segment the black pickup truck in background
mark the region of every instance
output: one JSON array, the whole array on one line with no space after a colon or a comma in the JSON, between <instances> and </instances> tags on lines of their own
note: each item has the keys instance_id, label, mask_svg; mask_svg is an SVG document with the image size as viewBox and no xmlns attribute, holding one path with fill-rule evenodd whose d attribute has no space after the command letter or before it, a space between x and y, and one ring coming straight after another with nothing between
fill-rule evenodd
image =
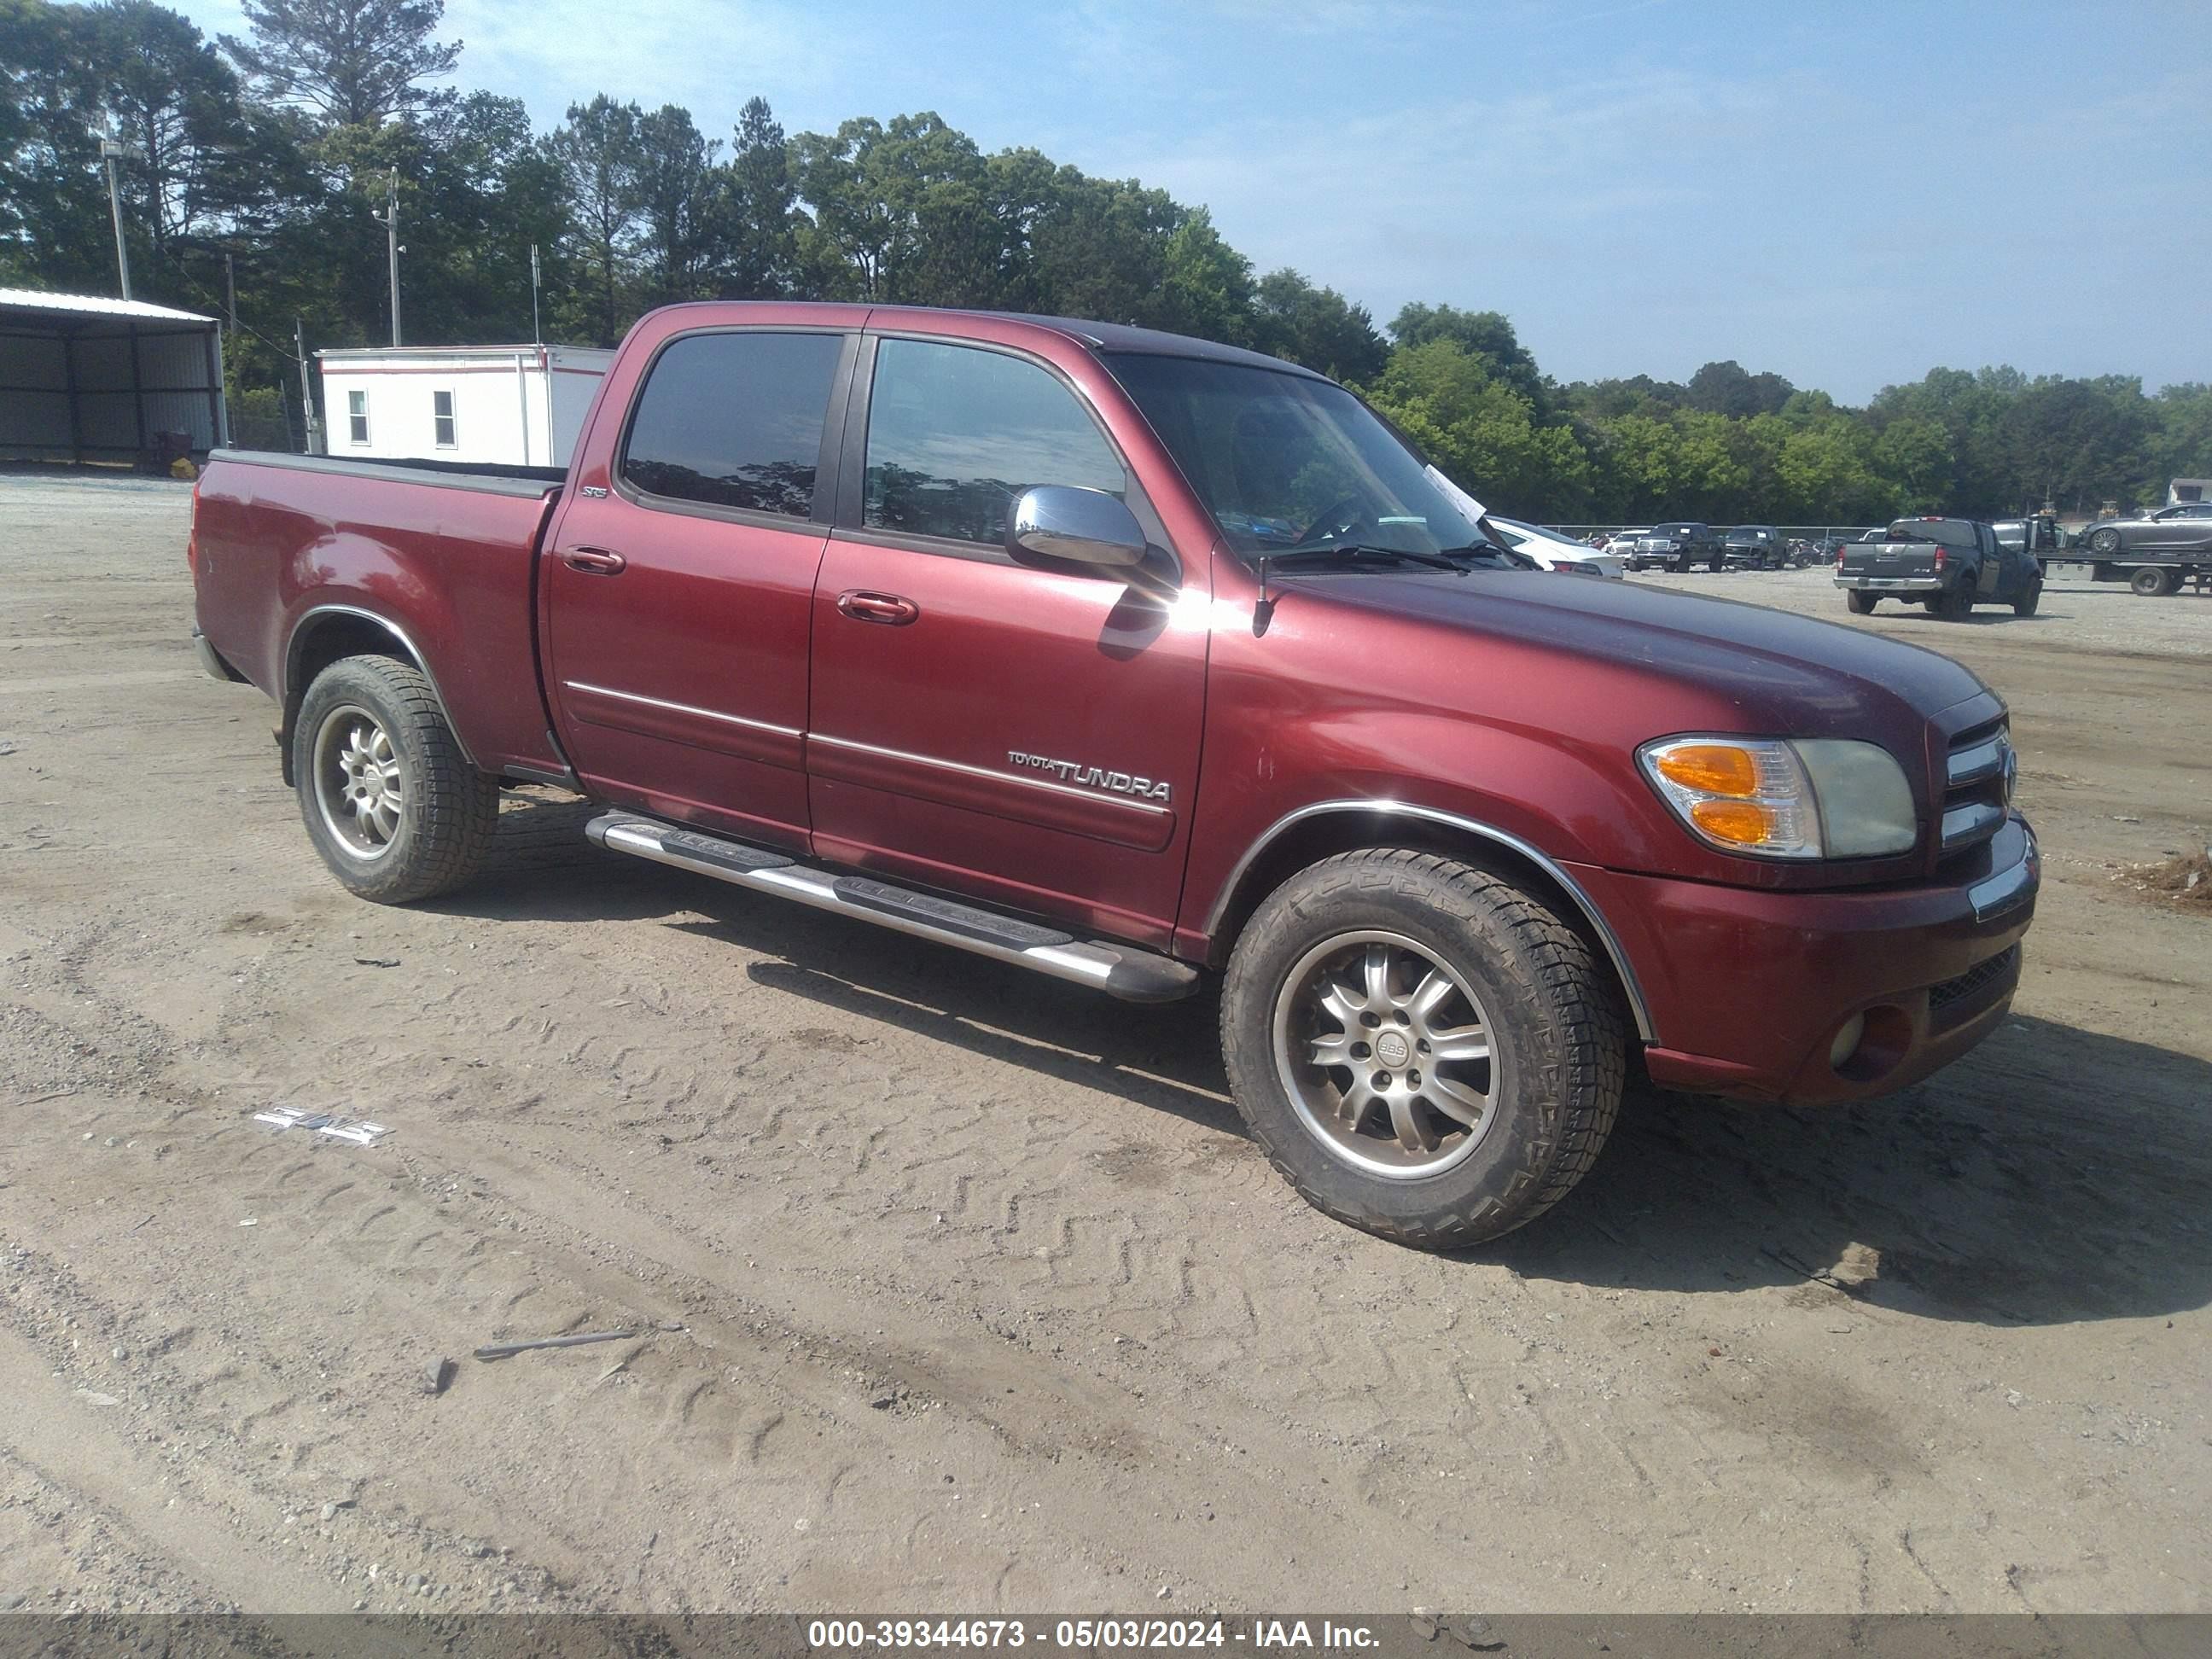
<instances>
[{"instance_id":1,"label":"black pickup truck in background","mask_svg":"<svg viewBox=\"0 0 2212 1659\"><path fill-rule=\"evenodd\" d=\"M1680 573L1687 573L1698 562L1706 562L1714 571L1724 568L1725 556L1719 537L1704 522L1673 521L1656 525L1638 539L1634 550L1627 556L1628 568L1636 572L1654 565Z\"/></svg>"},{"instance_id":2,"label":"black pickup truck in background","mask_svg":"<svg viewBox=\"0 0 2212 1659\"><path fill-rule=\"evenodd\" d=\"M1834 579L1853 614L1869 615L1885 595L1924 605L1931 615L1963 621L1978 604L2008 604L2018 617L2035 614L2044 583L2044 564L2021 541L2008 546L1988 523L1959 518L1924 517L1893 520L1882 538L1847 544L1839 554Z\"/></svg>"}]
</instances>

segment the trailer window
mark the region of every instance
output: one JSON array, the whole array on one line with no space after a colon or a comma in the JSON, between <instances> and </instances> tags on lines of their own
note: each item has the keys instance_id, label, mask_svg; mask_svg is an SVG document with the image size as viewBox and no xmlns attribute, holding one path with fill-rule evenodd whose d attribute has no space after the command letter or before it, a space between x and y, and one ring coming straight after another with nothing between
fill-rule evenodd
<instances>
[{"instance_id":1,"label":"trailer window","mask_svg":"<svg viewBox=\"0 0 2212 1659\"><path fill-rule=\"evenodd\" d=\"M680 336L660 353L635 404L620 472L626 483L653 496L804 519L811 514L830 383L843 346L838 335L734 331Z\"/></svg>"},{"instance_id":2,"label":"trailer window","mask_svg":"<svg viewBox=\"0 0 2212 1659\"><path fill-rule=\"evenodd\" d=\"M434 411L434 434L435 447L441 448L457 447L456 425L454 409L454 393L450 390L437 390L433 392Z\"/></svg>"},{"instance_id":3,"label":"trailer window","mask_svg":"<svg viewBox=\"0 0 2212 1659\"><path fill-rule=\"evenodd\" d=\"M354 389L347 392L349 433L349 442L366 446L369 441L369 432L366 390Z\"/></svg>"}]
</instances>

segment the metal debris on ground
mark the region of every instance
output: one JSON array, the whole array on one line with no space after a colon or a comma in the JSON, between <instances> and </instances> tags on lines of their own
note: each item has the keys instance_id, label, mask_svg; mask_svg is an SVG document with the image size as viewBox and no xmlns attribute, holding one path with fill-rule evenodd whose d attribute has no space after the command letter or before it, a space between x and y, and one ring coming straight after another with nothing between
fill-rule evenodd
<instances>
[{"instance_id":1,"label":"metal debris on ground","mask_svg":"<svg viewBox=\"0 0 2212 1659\"><path fill-rule=\"evenodd\" d=\"M296 1128L310 1130L356 1144L371 1146L392 1132L392 1127L366 1120L356 1119L343 1115L287 1107L279 1107L252 1115L254 1121L268 1124L280 1130Z\"/></svg>"},{"instance_id":2,"label":"metal debris on ground","mask_svg":"<svg viewBox=\"0 0 2212 1659\"><path fill-rule=\"evenodd\" d=\"M483 1361L501 1359L528 1350L565 1347L629 1339L636 1334L628 1328L544 1339L488 1345L474 1349L474 1358Z\"/></svg>"}]
</instances>

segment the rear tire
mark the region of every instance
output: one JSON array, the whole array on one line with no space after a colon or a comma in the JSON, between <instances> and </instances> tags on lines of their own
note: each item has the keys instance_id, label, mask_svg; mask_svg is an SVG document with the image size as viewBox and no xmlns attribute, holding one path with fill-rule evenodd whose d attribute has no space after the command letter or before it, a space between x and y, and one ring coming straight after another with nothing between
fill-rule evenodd
<instances>
[{"instance_id":1,"label":"rear tire","mask_svg":"<svg viewBox=\"0 0 2212 1659\"><path fill-rule=\"evenodd\" d=\"M1874 614L1878 601L1878 596L1870 592L1847 589L1846 595L1848 608L1852 614L1863 616Z\"/></svg>"},{"instance_id":2,"label":"rear tire","mask_svg":"<svg viewBox=\"0 0 2212 1659\"><path fill-rule=\"evenodd\" d=\"M468 763L427 677L410 664L384 656L358 656L335 662L315 678L306 694L292 733L295 786L307 831L326 865L349 890L377 902L399 905L451 892L477 874L490 850L498 817L498 783Z\"/></svg>"},{"instance_id":3,"label":"rear tire","mask_svg":"<svg viewBox=\"0 0 2212 1659\"><path fill-rule=\"evenodd\" d=\"M2130 586L2137 595L2147 597L2161 597L2172 593L2179 587L2178 573L2158 567L2142 567L2134 571L2130 579Z\"/></svg>"},{"instance_id":4,"label":"rear tire","mask_svg":"<svg viewBox=\"0 0 2212 1659\"><path fill-rule=\"evenodd\" d=\"M1929 609L1932 614L1942 619L1954 622L1966 620L1971 615L1974 603L1973 589L1962 580L1944 590L1929 601Z\"/></svg>"},{"instance_id":5,"label":"rear tire","mask_svg":"<svg viewBox=\"0 0 2212 1659\"><path fill-rule=\"evenodd\" d=\"M1562 1198L1592 1165L1614 1121L1626 1080L1626 1044L1618 996L1587 943L1543 903L1498 877L1449 859L1408 849L1372 849L1344 854L1297 872L1265 900L1237 942L1224 981L1221 1018L1224 1060L1240 1115L1275 1166L1310 1203L1338 1220L1394 1240L1437 1249L1481 1242L1528 1223Z\"/></svg>"}]
</instances>

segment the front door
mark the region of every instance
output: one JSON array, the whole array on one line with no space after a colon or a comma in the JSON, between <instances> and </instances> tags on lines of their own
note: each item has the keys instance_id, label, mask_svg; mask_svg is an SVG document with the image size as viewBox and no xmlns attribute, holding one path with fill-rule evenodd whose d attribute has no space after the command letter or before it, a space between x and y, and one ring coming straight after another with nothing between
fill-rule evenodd
<instances>
[{"instance_id":1,"label":"front door","mask_svg":"<svg viewBox=\"0 0 2212 1659\"><path fill-rule=\"evenodd\" d=\"M821 856L1056 917L1100 932L1164 945L1174 924L1196 787L1206 648L1206 568L1200 564L1150 592L1118 575L1017 562L1003 544L1008 504L1023 489L1046 483L1105 489L1127 501L1157 541L1166 539L1126 463L1072 383L1040 360L1003 349L889 336L864 343L847 441L865 444L864 466L847 459L848 489L816 588L809 765L816 846Z\"/></svg>"},{"instance_id":2,"label":"front door","mask_svg":"<svg viewBox=\"0 0 2212 1659\"><path fill-rule=\"evenodd\" d=\"M604 485L585 480L565 501L543 562L549 688L571 763L595 793L651 812L802 847L808 815L803 759L811 592L827 537L831 490L817 487L836 448L824 441L826 415L852 336L832 331L738 329L680 332L663 343L647 370Z\"/></svg>"}]
</instances>

